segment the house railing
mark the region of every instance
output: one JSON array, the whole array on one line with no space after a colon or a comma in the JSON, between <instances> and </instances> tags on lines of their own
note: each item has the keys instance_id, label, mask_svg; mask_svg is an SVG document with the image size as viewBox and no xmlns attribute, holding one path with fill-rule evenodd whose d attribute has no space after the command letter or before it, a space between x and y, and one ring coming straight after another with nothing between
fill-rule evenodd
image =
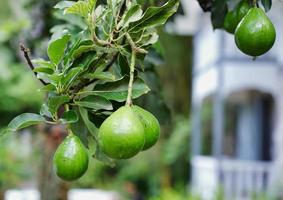
<instances>
[{"instance_id":1,"label":"house railing","mask_svg":"<svg viewBox=\"0 0 283 200\"><path fill-rule=\"evenodd\" d=\"M222 189L224 193L225 199L237 199L235 200L251 199L253 195L259 195L266 192L270 184L271 179L270 173L272 169L272 162L252 161L246 161L231 159L224 159L218 160L212 157L200 156L195 156L192 160L192 168L193 172L192 177L192 184L194 191L200 194L205 199L212 199L215 194L217 190Z\"/></svg>"}]
</instances>

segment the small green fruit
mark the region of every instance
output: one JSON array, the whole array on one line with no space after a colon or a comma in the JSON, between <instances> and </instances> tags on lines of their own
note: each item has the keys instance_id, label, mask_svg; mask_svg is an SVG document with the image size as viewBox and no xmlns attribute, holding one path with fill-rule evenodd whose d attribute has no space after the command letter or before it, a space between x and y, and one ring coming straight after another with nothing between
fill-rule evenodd
<instances>
[{"instance_id":1,"label":"small green fruit","mask_svg":"<svg viewBox=\"0 0 283 200\"><path fill-rule=\"evenodd\" d=\"M234 34L235 31L237 26L242 19L248 12L250 8L250 6L247 0L243 0L238 4L234 10L230 11L227 13L224 21L224 25L223 26L226 31L232 34Z\"/></svg>"},{"instance_id":2,"label":"small green fruit","mask_svg":"<svg viewBox=\"0 0 283 200\"><path fill-rule=\"evenodd\" d=\"M235 33L235 42L237 46L242 52L246 54L254 57L259 56L265 53L271 49L275 41L276 37L276 32L274 26L262 9L258 8L252 8L242 20L237 27Z\"/></svg>"},{"instance_id":3,"label":"small green fruit","mask_svg":"<svg viewBox=\"0 0 283 200\"><path fill-rule=\"evenodd\" d=\"M142 124L134 112L132 107L128 106L123 106L116 111L103 122L99 130L99 140L102 150L105 154L111 158L118 159L127 159L132 157L139 153L142 149L144 145L145 141L145 136L144 129Z\"/></svg>"},{"instance_id":4,"label":"small green fruit","mask_svg":"<svg viewBox=\"0 0 283 200\"><path fill-rule=\"evenodd\" d=\"M143 149L144 150L146 150L153 146L158 140L160 135L160 126L158 121L154 115L142 108L138 106L133 106L134 111L139 118L143 125L145 133L145 143Z\"/></svg>"},{"instance_id":5,"label":"small green fruit","mask_svg":"<svg viewBox=\"0 0 283 200\"><path fill-rule=\"evenodd\" d=\"M59 177L66 181L72 181L77 179L81 177L86 171L88 167L88 165L89 159L88 154L84 146L78 137L74 135L68 135L60 145L56 151L53 159L54 169L58 177Z\"/></svg>"}]
</instances>

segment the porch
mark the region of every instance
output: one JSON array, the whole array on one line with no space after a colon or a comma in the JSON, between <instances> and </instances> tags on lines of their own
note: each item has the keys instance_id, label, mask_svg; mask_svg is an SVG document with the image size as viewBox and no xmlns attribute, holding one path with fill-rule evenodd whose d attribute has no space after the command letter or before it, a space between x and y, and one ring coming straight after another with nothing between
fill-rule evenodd
<instances>
[{"instance_id":1,"label":"porch","mask_svg":"<svg viewBox=\"0 0 283 200\"><path fill-rule=\"evenodd\" d=\"M268 189L271 183L271 173L273 169L273 163L269 161L248 161L232 159L225 159L227 158L218 159L213 157L205 156L195 156L192 160L192 184L194 193L201 194L203 199L208 200L213 199L218 191L222 189L225 200L231 200L233 199L238 200L251 199L256 195L268 194Z\"/></svg>"}]
</instances>

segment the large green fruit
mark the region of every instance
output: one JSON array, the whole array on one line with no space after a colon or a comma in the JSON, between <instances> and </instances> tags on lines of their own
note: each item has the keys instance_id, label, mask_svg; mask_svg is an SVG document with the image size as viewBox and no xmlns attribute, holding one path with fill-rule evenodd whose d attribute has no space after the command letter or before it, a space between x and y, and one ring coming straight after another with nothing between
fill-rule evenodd
<instances>
[{"instance_id":1,"label":"large green fruit","mask_svg":"<svg viewBox=\"0 0 283 200\"><path fill-rule=\"evenodd\" d=\"M223 26L226 31L232 34L234 34L235 31L237 26L242 19L248 12L250 8L250 6L247 0L243 0L238 4L234 10L228 12L226 16L224 21L224 25Z\"/></svg>"},{"instance_id":2,"label":"large green fruit","mask_svg":"<svg viewBox=\"0 0 283 200\"><path fill-rule=\"evenodd\" d=\"M88 165L89 159L88 154L84 146L78 137L74 135L68 135L60 145L56 151L53 160L54 165L54 169L57 175L61 178L66 181L72 181L77 179L81 177L86 171L88 167Z\"/></svg>"},{"instance_id":3,"label":"large green fruit","mask_svg":"<svg viewBox=\"0 0 283 200\"><path fill-rule=\"evenodd\" d=\"M154 115L149 112L138 106L133 106L134 111L139 118L143 125L145 133L145 143L143 149L144 150L148 149L154 145L158 140L160 135L160 126L158 121Z\"/></svg>"},{"instance_id":4,"label":"large green fruit","mask_svg":"<svg viewBox=\"0 0 283 200\"><path fill-rule=\"evenodd\" d=\"M265 53L271 49L275 41L276 36L276 32L274 26L262 9L258 8L252 8L242 20L237 27L235 33L235 42L237 46L242 52L246 54L254 57L259 56Z\"/></svg>"},{"instance_id":5,"label":"large green fruit","mask_svg":"<svg viewBox=\"0 0 283 200\"><path fill-rule=\"evenodd\" d=\"M142 149L144 145L145 141L145 135L143 126L139 119L134 112L132 106L123 106L116 111L103 122L99 130L99 141L103 152L108 156L115 159L127 159L132 157L139 153Z\"/></svg>"}]
</instances>

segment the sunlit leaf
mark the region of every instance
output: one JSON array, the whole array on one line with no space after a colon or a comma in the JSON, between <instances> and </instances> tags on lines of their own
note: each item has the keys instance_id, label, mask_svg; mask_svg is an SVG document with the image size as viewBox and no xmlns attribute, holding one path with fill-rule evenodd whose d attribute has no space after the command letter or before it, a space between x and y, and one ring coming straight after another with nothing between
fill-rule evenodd
<instances>
[{"instance_id":1,"label":"sunlit leaf","mask_svg":"<svg viewBox=\"0 0 283 200\"><path fill-rule=\"evenodd\" d=\"M49 68L43 67L38 67L33 70L33 71L38 73L53 74L54 72L54 70Z\"/></svg>"},{"instance_id":2,"label":"sunlit leaf","mask_svg":"<svg viewBox=\"0 0 283 200\"><path fill-rule=\"evenodd\" d=\"M108 110L112 110L113 108L111 102L105 98L99 96L91 95L74 102L76 103L76 104L82 107L88 108L94 110L101 110L99 109Z\"/></svg>"},{"instance_id":3,"label":"sunlit leaf","mask_svg":"<svg viewBox=\"0 0 283 200\"><path fill-rule=\"evenodd\" d=\"M128 83L129 79L128 78L124 78L124 79L114 82L109 82L104 84L98 85L95 86L93 91L89 91L83 92L83 95L98 95L103 97L109 100L113 100L115 101L122 102L126 101L128 92ZM144 94L148 93L150 90L143 80L139 79L138 79L134 81L133 88L133 93L132 98L134 99L139 97Z\"/></svg>"},{"instance_id":4,"label":"sunlit leaf","mask_svg":"<svg viewBox=\"0 0 283 200\"><path fill-rule=\"evenodd\" d=\"M55 86L51 84L48 84L39 89L40 92L46 92L55 91L56 89L56 87Z\"/></svg>"},{"instance_id":5,"label":"sunlit leaf","mask_svg":"<svg viewBox=\"0 0 283 200\"><path fill-rule=\"evenodd\" d=\"M64 33L61 32L57 33L59 32L54 33L49 43L47 52L50 60L56 65L58 65L62 58L64 54L66 48L71 36L70 35L67 31L62 32Z\"/></svg>"},{"instance_id":6,"label":"sunlit leaf","mask_svg":"<svg viewBox=\"0 0 283 200\"><path fill-rule=\"evenodd\" d=\"M119 30L122 27L126 27L130 24L129 23L137 21L141 19L142 17L143 12L140 5L136 4L136 5L131 6L129 10L124 14L117 27Z\"/></svg>"},{"instance_id":7,"label":"sunlit leaf","mask_svg":"<svg viewBox=\"0 0 283 200\"><path fill-rule=\"evenodd\" d=\"M12 131L17 131L24 128L34 125L38 124L45 121L45 118L40 115L31 113L24 113L16 117L9 123L8 128L7 130Z\"/></svg>"},{"instance_id":8,"label":"sunlit leaf","mask_svg":"<svg viewBox=\"0 0 283 200\"><path fill-rule=\"evenodd\" d=\"M54 8L59 9L64 9L68 8L72 6L77 2L74 1L61 1L55 5Z\"/></svg>"},{"instance_id":9,"label":"sunlit leaf","mask_svg":"<svg viewBox=\"0 0 283 200\"><path fill-rule=\"evenodd\" d=\"M131 23L130 24L130 31L135 32L139 32L140 30L161 25L162 25L166 22L168 18L174 14L177 10L179 5L179 0L169 0L167 3L160 7L150 7L146 10L141 19L135 22Z\"/></svg>"}]
</instances>

